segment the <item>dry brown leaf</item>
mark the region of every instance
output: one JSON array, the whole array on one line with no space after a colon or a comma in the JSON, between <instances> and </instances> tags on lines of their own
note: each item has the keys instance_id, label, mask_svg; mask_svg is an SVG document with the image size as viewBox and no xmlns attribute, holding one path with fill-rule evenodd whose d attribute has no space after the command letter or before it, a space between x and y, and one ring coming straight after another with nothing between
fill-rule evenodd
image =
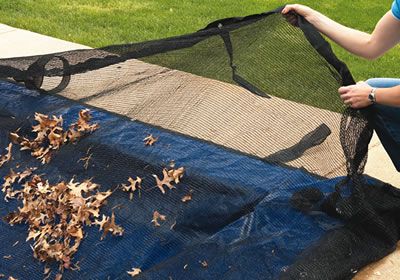
<instances>
[{"instance_id":1,"label":"dry brown leaf","mask_svg":"<svg viewBox=\"0 0 400 280\"><path fill-rule=\"evenodd\" d=\"M188 202L192 200L192 194L190 191L190 193L184 196L184 197L180 200L184 203Z\"/></svg>"},{"instance_id":2,"label":"dry brown leaf","mask_svg":"<svg viewBox=\"0 0 400 280\"><path fill-rule=\"evenodd\" d=\"M208 266L208 262L205 260L201 261L200 262L200 263L203 268L207 268Z\"/></svg>"},{"instance_id":3,"label":"dry brown leaf","mask_svg":"<svg viewBox=\"0 0 400 280\"><path fill-rule=\"evenodd\" d=\"M82 158L77 161L80 162L82 161L84 164L84 169L87 170L89 166L90 160L92 159L92 155L94 154L89 154L89 155Z\"/></svg>"},{"instance_id":4,"label":"dry brown leaf","mask_svg":"<svg viewBox=\"0 0 400 280\"><path fill-rule=\"evenodd\" d=\"M18 279L11 276L10 277L9 275L8 280L18 280Z\"/></svg>"},{"instance_id":5,"label":"dry brown leaf","mask_svg":"<svg viewBox=\"0 0 400 280\"><path fill-rule=\"evenodd\" d=\"M158 138L153 137L153 135L151 134L149 135L143 139L144 142L146 146L150 146L154 145L155 142L157 142Z\"/></svg>"},{"instance_id":6,"label":"dry brown leaf","mask_svg":"<svg viewBox=\"0 0 400 280\"><path fill-rule=\"evenodd\" d=\"M137 176L136 179L134 179L130 177L128 179L129 185L123 184L122 186L122 190L126 192L130 192L130 198L132 201L133 195L133 194L137 189L139 192L139 198L140 196L140 191L142 187L141 186L142 180L141 178Z\"/></svg>"},{"instance_id":7,"label":"dry brown leaf","mask_svg":"<svg viewBox=\"0 0 400 280\"><path fill-rule=\"evenodd\" d=\"M163 174L163 178L161 181L158 176L153 174L153 176L156 180L156 187L158 187L160 191L164 194L166 193L164 187L165 186L169 188L170 190L176 188L172 183L175 182L175 184L181 183L180 182L180 180L183 176L185 171L184 167L179 167L181 168L167 170L165 167L162 172Z\"/></svg>"},{"instance_id":8,"label":"dry brown leaf","mask_svg":"<svg viewBox=\"0 0 400 280\"><path fill-rule=\"evenodd\" d=\"M192 200L192 195L190 194L186 195L180 200L185 203Z\"/></svg>"},{"instance_id":9,"label":"dry brown leaf","mask_svg":"<svg viewBox=\"0 0 400 280\"><path fill-rule=\"evenodd\" d=\"M172 178L176 184L180 183L180 179L183 177L185 170L185 168L183 167L181 167L177 169L172 169L168 171L168 176Z\"/></svg>"},{"instance_id":10,"label":"dry brown leaf","mask_svg":"<svg viewBox=\"0 0 400 280\"><path fill-rule=\"evenodd\" d=\"M10 173L4 177L4 182L1 189L4 194L5 194L4 199L6 201L17 198L17 196L21 195L21 191L17 190L14 190L11 185L17 182L20 183L25 179L30 176L31 176L32 172L37 168L29 168L22 172L23 173L18 172L14 172L14 170L10 169Z\"/></svg>"},{"instance_id":11,"label":"dry brown leaf","mask_svg":"<svg viewBox=\"0 0 400 280\"><path fill-rule=\"evenodd\" d=\"M140 274L142 271L140 268L132 268L132 269L131 271L127 271L128 274L132 277L134 277Z\"/></svg>"},{"instance_id":12,"label":"dry brown leaf","mask_svg":"<svg viewBox=\"0 0 400 280\"><path fill-rule=\"evenodd\" d=\"M129 181L130 185L123 185L123 190L128 192L129 191L133 192L141 188L142 179L141 178L137 176L135 180L134 179L130 177L128 179L128 183Z\"/></svg>"},{"instance_id":13,"label":"dry brown leaf","mask_svg":"<svg viewBox=\"0 0 400 280\"><path fill-rule=\"evenodd\" d=\"M89 180L87 180L81 183L77 182L78 183L74 183L72 178L67 187L69 188L72 194L76 197L82 197L82 192L85 193L87 193L94 190L98 188L98 185L93 183Z\"/></svg>"},{"instance_id":14,"label":"dry brown leaf","mask_svg":"<svg viewBox=\"0 0 400 280\"><path fill-rule=\"evenodd\" d=\"M166 216L161 214L157 211L154 211L153 214L153 218L150 222L154 224L154 226L158 227L160 226L159 219L160 221L164 221L166 220Z\"/></svg>"},{"instance_id":15,"label":"dry brown leaf","mask_svg":"<svg viewBox=\"0 0 400 280\"><path fill-rule=\"evenodd\" d=\"M113 193L111 192L113 191L109 190L105 192L97 192L95 196L94 195L95 200L92 204L92 206L99 207L103 204L108 197ZM100 205L96 204L99 203L100 203Z\"/></svg>"},{"instance_id":16,"label":"dry brown leaf","mask_svg":"<svg viewBox=\"0 0 400 280\"><path fill-rule=\"evenodd\" d=\"M58 274L56 275L54 280L61 280L62 278L62 274Z\"/></svg>"},{"instance_id":17,"label":"dry brown leaf","mask_svg":"<svg viewBox=\"0 0 400 280\"><path fill-rule=\"evenodd\" d=\"M101 220L95 220L93 223L93 225L98 225L99 227L99 231L104 229L105 224L108 223L110 218L103 214Z\"/></svg>"},{"instance_id":18,"label":"dry brown leaf","mask_svg":"<svg viewBox=\"0 0 400 280\"><path fill-rule=\"evenodd\" d=\"M78 142L79 139L83 137L83 133L82 133L79 131L77 131L72 128L70 128L67 132L67 138L71 143L75 143Z\"/></svg>"},{"instance_id":19,"label":"dry brown leaf","mask_svg":"<svg viewBox=\"0 0 400 280\"><path fill-rule=\"evenodd\" d=\"M91 124L89 123L91 119L90 110L88 109L84 109L86 110L81 110L79 113L79 117L77 122L72 124L67 132L67 138L68 138L70 142L75 143L81 138L87 134L89 134L93 132L99 128L99 124Z\"/></svg>"},{"instance_id":20,"label":"dry brown leaf","mask_svg":"<svg viewBox=\"0 0 400 280\"><path fill-rule=\"evenodd\" d=\"M51 269L49 267L45 267L43 275L44 273L45 277L44 276L43 280L46 280L50 278L51 274L50 271L51 273Z\"/></svg>"},{"instance_id":21,"label":"dry brown leaf","mask_svg":"<svg viewBox=\"0 0 400 280\"><path fill-rule=\"evenodd\" d=\"M42 273L46 275L49 274L51 272L51 268L49 267L45 267L44 269L44 273Z\"/></svg>"},{"instance_id":22,"label":"dry brown leaf","mask_svg":"<svg viewBox=\"0 0 400 280\"><path fill-rule=\"evenodd\" d=\"M9 135L9 137L12 143L17 144L26 143L24 142L28 142L30 141L26 138L19 136L20 135L16 132L11 132Z\"/></svg>"},{"instance_id":23,"label":"dry brown leaf","mask_svg":"<svg viewBox=\"0 0 400 280\"><path fill-rule=\"evenodd\" d=\"M109 232L113 235L117 235L119 236L123 235L124 230L119 226L115 224L115 216L114 212L113 212L110 219L106 219L108 220L103 224L103 234L101 238L102 241Z\"/></svg>"},{"instance_id":24,"label":"dry brown leaf","mask_svg":"<svg viewBox=\"0 0 400 280\"><path fill-rule=\"evenodd\" d=\"M35 170L37 170L37 168L35 167L33 168L28 168L24 171L22 173L18 173L19 179L18 178L18 183L20 183L24 180L32 175Z\"/></svg>"},{"instance_id":25,"label":"dry brown leaf","mask_svg":"<svg viewBox=\"0 0 400 280\"><path fill-rule=\"evenodd\" d=\"M42 164L45 164L50 162L52 157L51 147L41 147L37 148L34 148L31 153L31 155L41 161Z\"/></svg>"},{"instance_id":26,"label":"dry brown leaf","mask_svg":"<svg viewBox=\"0 0 400 280\"><path fill-rule=\"evenodd\" d=\"M10 169L10 173L4 177L4 182L2 186L5 188L9 187L16 182L19 177L19 175L18 173L13 171L13 169Z\"/></svg>"},{"instance_id":27,"label":"dry brown leaf","mask_svg":"<svg viewBox=\"0 0 400 280\"><path fill-rule=\"evenodd\" d=\"M42 129L50 128L50 129L62 124L63 120L61 116L58 118L55 116L52 117L54 118L51 118L46 115L39 113L35 113L35 117L34 118L39 124L32 127L34 132L44 130Z\"/></svg>"},{"instance_id":28,"label":"dry brown leaf","mask_svg":"<svg viewBox=\"0 0 400 280\"><path fill-rule=\"evenodd\" d=\"M170 189L176 188L170 183L173 181L173 177L172 179L168 174L168 171L165 169L163 169L163 178L164 179L160 180L157 175L153 175L153 176L156 180L156 185L164 195L166 193L164 187L165 186L166 186Z\"/></svg>"},{"instance_id":29,"label":"dry brown leaf","mask_svg":"<svg viewBox=\"0 0 400 280\"><path fill-rule=\"evenodd\" d=\"M42 234L41 231L37 230L38 231L34 230L30 230L32 231L29 231L28 236L26 240L27 241L32 240L30 239L35 240Z\"/></svg>"},{"instance_id":30,"label":"dry brown leaf","mask_svg":"<svg viewBox=\"0 0 400 280\"><path fill-rule=\"evenodd\" d=\"M78 131L83 132L90 132L90 133L98 129L100 125L96 124L91 124L89 123L92 117L91 118L90 110L88 109L84 109L79 112L79 118L76 124Z\"/></svg>"},{"instance_id":31,"label":"dry brown leaf","mask_svg":"<svg viewBox=\"0 0 400 280\"><path fill-rule=\"evenodd\" d=\"M62 127L54 127L48 135L48 138L50 145L53 147L51 148L57 150L67 141L66 136L67 136L64 132Z\"/></svg>"},{"instance_id":32,"label":"dry brown leaf","mask_svg":"<svg viewBox=\"0 0 400 280\"><path fill-rule=\"evenodd\" d=\"M10 142L7 148L6 147L7 152L6 154L2 156L0 154L0 168L6 163L10 161L12 157L12 145L14 145Z\"/></svg>"},{"instance_id":33,"label":"dry brown leaf","mask_svg":"<svg viewBox=\"0 0 400 280\"><path fill-rule=\"evenodd\" d=\"M70 225L67 229L68 234L73 237L80 240L83 239L83 231L81 227L78 227L74 225Z\"/></svg>"}]
</instances>

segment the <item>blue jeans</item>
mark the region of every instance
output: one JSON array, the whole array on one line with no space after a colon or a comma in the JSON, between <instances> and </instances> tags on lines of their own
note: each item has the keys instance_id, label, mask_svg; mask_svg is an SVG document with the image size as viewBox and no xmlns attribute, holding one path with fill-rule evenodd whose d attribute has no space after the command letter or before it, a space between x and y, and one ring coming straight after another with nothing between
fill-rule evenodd
<instances>
[{"instance_id":1,"label":"blue jeans","mask_svg":"<svg viewBox=\"0 0 400 280\"><path fill-rule=\"evenodd\" d=\"M373 122L374 128L381 142L391 159L397 170L400 171L400 107L394 107L377 104L372 106L373 118ZM398 86L400 85L400 79L382 78L374 78L366 81L367 84L373 87L380 88L388 88Z\"/></svg>"}]
</instances>

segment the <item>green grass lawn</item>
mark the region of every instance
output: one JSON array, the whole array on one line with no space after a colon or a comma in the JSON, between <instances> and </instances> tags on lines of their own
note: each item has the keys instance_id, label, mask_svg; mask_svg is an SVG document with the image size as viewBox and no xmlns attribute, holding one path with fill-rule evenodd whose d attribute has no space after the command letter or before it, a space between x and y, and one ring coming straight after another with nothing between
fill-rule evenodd
<instances>
[{"instance_id":1,"label":"green grass lawn","mask_svg":"<svg viewBox=\"0 0 400 280\"><path fill-rule=\"evenodd\" d=\"M220 18L247 15L273 9L284 4L286 2L274 0L165 0L69 0L65 1L43 0L0 0L0 22L25 29L94 47L131 42L136 42L193 32L203 27L208 23ZM317 9L343 24L366 31L372 31L379 18L390 8L392 0L328 0L322 1L310 0L297 1ZM357 58L334 46L335 50L339 57L347 63L357 80L373 77L399 77L400 49L396 48L379 60L372 62Z\"/></svg>"}]
</instances>

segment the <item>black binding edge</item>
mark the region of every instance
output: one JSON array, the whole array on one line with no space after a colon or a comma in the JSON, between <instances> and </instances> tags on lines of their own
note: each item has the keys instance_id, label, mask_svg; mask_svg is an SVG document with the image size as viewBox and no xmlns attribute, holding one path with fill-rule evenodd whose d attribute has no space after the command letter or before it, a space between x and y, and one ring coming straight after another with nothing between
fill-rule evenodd
<instances>
[{"instance_id":1,"label":"black binding edge","mask_svg":"<svg viewBox=\"0 0 400 280\"><path fill-rule=\"evenodd\" d=\"M345 86L355 84L354 78L351 73L346 64L337 58L332 49L330 45L323 37L315 27L311 24L302 16L298 16L299 27L303 32L305 36L309 42L318 53L331 65L335 68L342 78L342 85Z\"/></svg>"}]
</instances>

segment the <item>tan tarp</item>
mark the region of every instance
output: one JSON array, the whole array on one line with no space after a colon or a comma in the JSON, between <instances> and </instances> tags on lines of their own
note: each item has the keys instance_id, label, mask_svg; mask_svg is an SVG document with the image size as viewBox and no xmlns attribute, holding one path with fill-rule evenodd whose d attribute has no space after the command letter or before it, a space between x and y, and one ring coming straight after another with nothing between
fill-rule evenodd
<instances>
[{"instance_id":1,"label":"tan tarp","mask_svg":"<svg viewBox=\"0 0 400 280\"><path fill-rule=\"evenodd\" d=\"M329 127L332 133L323 143L308 150L299 158L287 164L297 168L302 168L322 176L333 177L345 174L343 153L339 141L340 114L273 97L269 99L258 96L238 86L134 60L129 61L86 73L73 76L70 85L61 94L69 99L77 100L150 124L207 141L262 158L280 150L293 146L305 135L323 123Z\"/></svg>"}]
</instances>

